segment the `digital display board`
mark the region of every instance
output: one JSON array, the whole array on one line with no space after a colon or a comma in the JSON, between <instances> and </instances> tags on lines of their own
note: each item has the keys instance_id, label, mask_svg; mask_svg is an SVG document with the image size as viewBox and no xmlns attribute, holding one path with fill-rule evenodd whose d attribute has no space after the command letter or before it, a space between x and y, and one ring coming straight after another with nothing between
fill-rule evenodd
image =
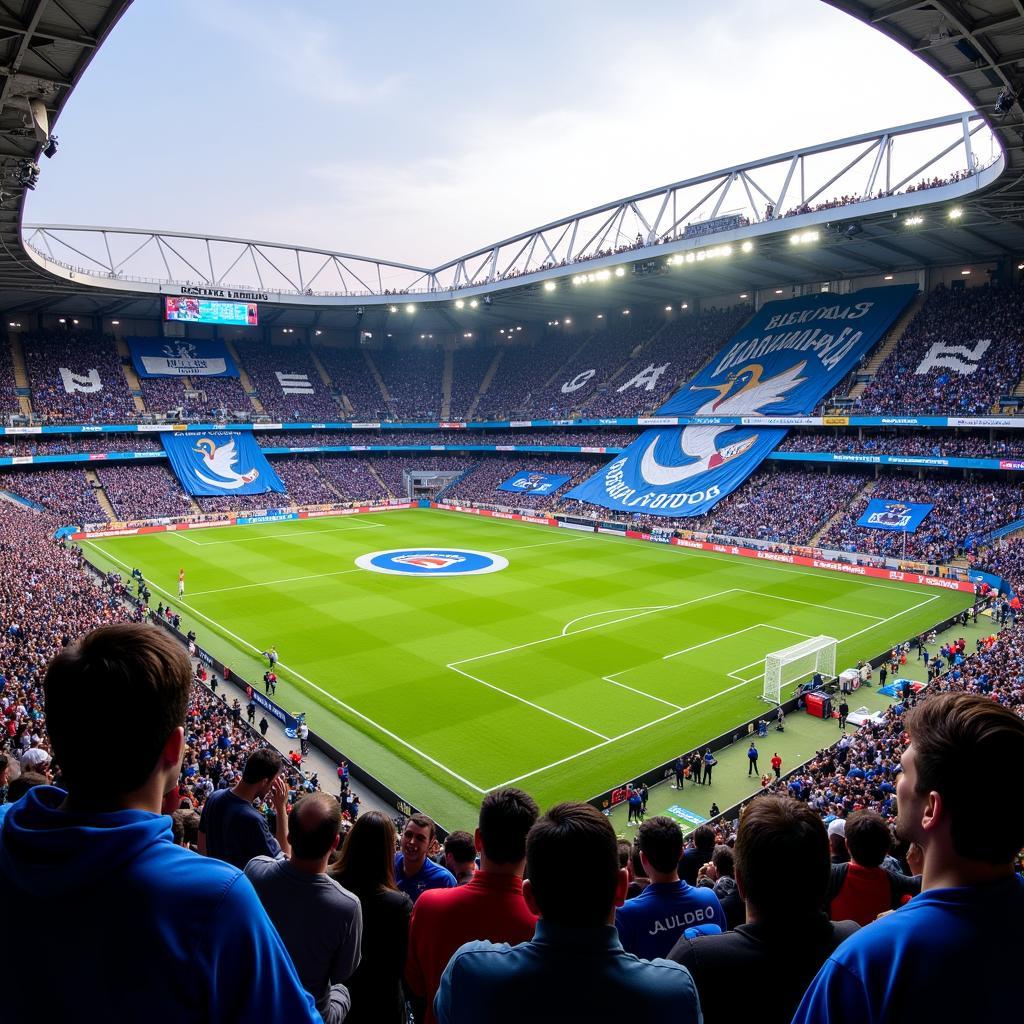
<instances>
[{"instance_id":1,"label":"digital display board","mask_svg":"<svg viewBox=\"0 0 1024 1024\"><path fill-rule=\"evenodd\" d=\"M241 326L258 326L257 304L192 297L165 297L165 320L170 321Z\"/></svg>"}]
</instances>

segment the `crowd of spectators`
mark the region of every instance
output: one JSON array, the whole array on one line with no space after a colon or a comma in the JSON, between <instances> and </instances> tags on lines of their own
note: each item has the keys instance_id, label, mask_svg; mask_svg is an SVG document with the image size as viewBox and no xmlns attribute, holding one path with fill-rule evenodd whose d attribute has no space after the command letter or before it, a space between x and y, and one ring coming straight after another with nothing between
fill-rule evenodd
<instances>
[{"instance_id":1,"label":"crowd of spectators","mask_svg":"<svg viewBox=\"0 0 1024 1024\"><path fill-rule=\"evenodd\" d=\"M5 474L0 480L0 488L40 505L65 525L104 522L108 518L98 501L92 488L81 469L40 469L36 470L21 470Z\"/></svg>"},{"instance_id":2,"label":"crowd of spectators","mask_svg":"<svg viewBox=\"0 0 1024 1024\"><path fill-rule=\"evenodd\" d=\"M493 362L498 350L488 346L474 346L470 348L459 348L454 351L450 400L447 418L451 420L461 420L467 418L476 401L485 377Z\"/></svg>"},{"instance_id":3,"label":"crowd of spectators","mask_svg":"<svg viewBox=\"0 0 1024 1024\"><path fill-rule=\"evenodd\" d=\"M856 402L854 412L866 414L933 413L947 415L988 415L1000 398L1013 392L1022 374L1020 338L1024 332L1024 291L1019 287L981 286L958 289L940 287L930 292L924 304ZM947 347L938 354L938 365L927 366L934 345Z\"/></svg>"},{"instance_id":4,"label":"crowd of spectators","mask_svg":"<svg viewBox=\"0 0 1024 1024\"><path fill-rule=\"evenodd\" d=\"M372 356L390 398L393 417L408 420L439 420L441 415L444 354L440 347L414 347L405 349L389 348L375 351Z\"/></svg>"},{"instance_id":5,"label":"crowd of spectators","mask_svg":"<svg viewBox=\"0 0 1024 1024\"><path fill-rule=\"evenodd\" d=\"M443 492L444 501L461 504L478 503L527 508L537 511L557 509L565 493L597 469L598 463L585 457L569 458L555 455L512 458L488 458L480 460L474 469ZM518 473L525 472L568 476L570 480L549 494L533 495L497 490L500 485Z\"/></svg>"},{"instance_id":6,"label":"crowd of spectators","mask_svg":"<svg viewBox=\"0 0 1024 1024\"><path fill-rule=\"evenodd\" d=\"M377 380L369 368L367 351L361 348L318 347L315 351L337 391L347 399L351 409L351 415L358 420L371 421L395 418L395 412L388 408Z\"/></svg>"},{"instance_id":7,"label":"crowd of spectators","mask_svg":"<svg viewBox=\"0 0 1024 1024\"><path fill-rule=\"evenodd\" d=\"M946 430L908 430L897 433L863 429L858 437L857 431L841 432L790 431L777 450L785 452L818 452L822 453L938 457L1024 459L1024 441L1011 435L991 439L987 433L962 433Z\"/></svg>"},{"instance_id":8,"label":"crowd of spectators","mask_svg":"<svg viewBox=\"0 0 1024 1024\"><path fill-rule=\"evenodd\" d=\"M106 463L96 470L97 476L114 510L116 519L123 522L149 518L186 516L192 513L193 507L177 479L167 466L152 464L114 464Z\"/></svg>"},{"instance_id":9,"label":"crowd of spectators","mask_svg":"<svg viewBox=\"0 0 1024 1024\"><path fill-rule=\"evenodd\" d=\"M331 504L339 501L338 496L320 473L320 468L324 460L296 457L274 458L272 465L286 487L289 503L299 505ZM263 500L273 504L279 497L275 495L264 495Z\"/></svg>"},{"instance_id":10,"label":"crowd of spectators","mask_svg":"<svg viewBox=\"0 0 1024 1024\"><path fill-rule=\"evenodd\" d=\"M320 475L341 500L350 502L386 500L404 494L404 489L390 492L380 476L374 474L367 462L361 458L339 457L322 457L314 460Z\"/></svg>"},{"instance_id":11,"label":"crowd of spectators","mask_svg":"<svg viewBox=\"0 0 1024 1024\"><path fill-rule=\"evenodd\" d=\"M172 419L185 420L229 419L237 412L251 418L253 410L248 397L245 393L237 377L141 378L140 383L143 401L148 412L169 415Z\"/></svg>"},{"instance_id":12,"label":"crowd of spectators","mask_svg":"<svg viewBox=\"0 0 1024 1024\"><path fill-rule=\"evenodd\" d=\"M827 528L820 539L820 546L900 558L905 550L907 557L935 564L948 563L977 544L984 535L999 527L1024 517L1024 487L1017 483L991 479L951 479L931 477L918 479L902 475L888 475L881 478L873 492L858 497L844 514ZM932 504L932 510L914 533L858 527L856 523L871 499Z\"/></svg>"},{"instance_id":13,"label":"crowd of spectators","mask_svg":"<svg viewBox=\"0 0 1024 1024\"><path fill-rule=\"evenodd\" d=\"M341 408L318 373L310 349L296 345L281 346L270 344L251 343L238 346L237 351L264 411L278 421L333 421L341 418ZM286 375L283 382L277 374Z\"/></svg>"},{"instance_id":14,"label":"crowd of spectators","mask_svg":"<svg viewBox=\"0 0 1024 1024\"><path fill-rule=\"evenodd\" d=\"M600 447L625 447L639 436L639 431L634 428L620 428L610 429L556 428L552 429L520 430L505 429L493 430L460 429L440 430L372 430L260 432L256 434L258 444L263 448L286 447L409 445L507 445L540 446L550 445Z\"/></svg>"},{"instance_id":15,"label":"crowd of spectators","mask_svg":"<svg viewBox=\"0 0 1024 1024\"><path fill-rule=\"evenodd\" d=\"M16 457L84 453L153 451L163 451L163 446L157 438L147 433L105 433L99 434L53 435L49 437L31 436L0 436L0 455Z\"/></svg>"},{"instance_id":16,"label":"crowd of spectators","mask_svg":"<svg viewBox=\"0 0 1024 1024\"><path fill-rule=\"evenodd\" d=\"M74 333L42 333L21 335L34 415L52 422L82 423L125 422L135 421L138 414L112 337L88 331L79 331ZM60 371L63 367L82 380L75 390L69 391ZM100 387L94 391L78 390L94 386L93 371L98 375Z\"/></svg>"},{"instance_id":17,"label":"crowd of spectators","mask_svg":"<svg viewBox=\"0 0 1024 1024\"><path fill-rule=\"evenodd\" d=\"M20 412L20 405L16 391L17 383L14 375L12 355L8 345L4 344L0 346L0 418Z\"/></svg>"}]
</instances>

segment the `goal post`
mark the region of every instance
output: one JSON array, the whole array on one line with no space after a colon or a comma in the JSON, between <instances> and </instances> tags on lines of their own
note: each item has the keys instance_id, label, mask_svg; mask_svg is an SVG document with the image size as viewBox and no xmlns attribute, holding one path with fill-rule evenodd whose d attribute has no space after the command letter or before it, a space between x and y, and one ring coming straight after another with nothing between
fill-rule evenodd
<instances>
[{"instance_id":1,"label":"goal post","mask_svg":"<svg viewBox=\"0 0 1024 1024\"><path fill-rule=\"evenodd\" d=\"M818 672L826 681L835 678L837 639L823 635L810 638L789 647L768 654L765 659L763 699L776 705L782 702L783 687L808 679Z\"/></svg>"}]
</instances>

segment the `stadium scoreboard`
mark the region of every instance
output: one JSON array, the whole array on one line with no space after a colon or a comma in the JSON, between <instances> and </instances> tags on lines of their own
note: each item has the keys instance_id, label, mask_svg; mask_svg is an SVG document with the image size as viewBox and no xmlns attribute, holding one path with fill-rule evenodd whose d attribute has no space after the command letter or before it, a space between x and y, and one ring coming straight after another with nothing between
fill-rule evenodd
<instances>
[{"instance_id":1,"label":"stadium scoreboard","mask_svg":"<svg viewBox=\"0 0 1024 1024\"><path fill-rule=\"evenodd\" d=\"M258 307L256 303L231 301L196 297L175 297L167 296L165 300L165 321L232 326L258 326Z\"/></svg>"}]
</instances>

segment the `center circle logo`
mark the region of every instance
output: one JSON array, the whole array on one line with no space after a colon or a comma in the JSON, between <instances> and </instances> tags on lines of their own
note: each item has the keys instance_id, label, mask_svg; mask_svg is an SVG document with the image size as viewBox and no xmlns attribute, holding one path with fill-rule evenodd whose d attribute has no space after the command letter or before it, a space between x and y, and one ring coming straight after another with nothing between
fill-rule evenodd
<instances>
[{"instance_id":1,"label":"center circle logo","mask_svg":"<svg viewBox=\"0 0 1024 1024\"><path fill-rule=\"evenodd\" d=\"M466 549L432 548L415 548L411 549L394 549L364 554L355 559L355 564L360 568L370 571L385 574L426 577L451 577L486 574L500 571L508 566L508 560L502 556L486 552Z\"/></svg>"}]
</instances>

